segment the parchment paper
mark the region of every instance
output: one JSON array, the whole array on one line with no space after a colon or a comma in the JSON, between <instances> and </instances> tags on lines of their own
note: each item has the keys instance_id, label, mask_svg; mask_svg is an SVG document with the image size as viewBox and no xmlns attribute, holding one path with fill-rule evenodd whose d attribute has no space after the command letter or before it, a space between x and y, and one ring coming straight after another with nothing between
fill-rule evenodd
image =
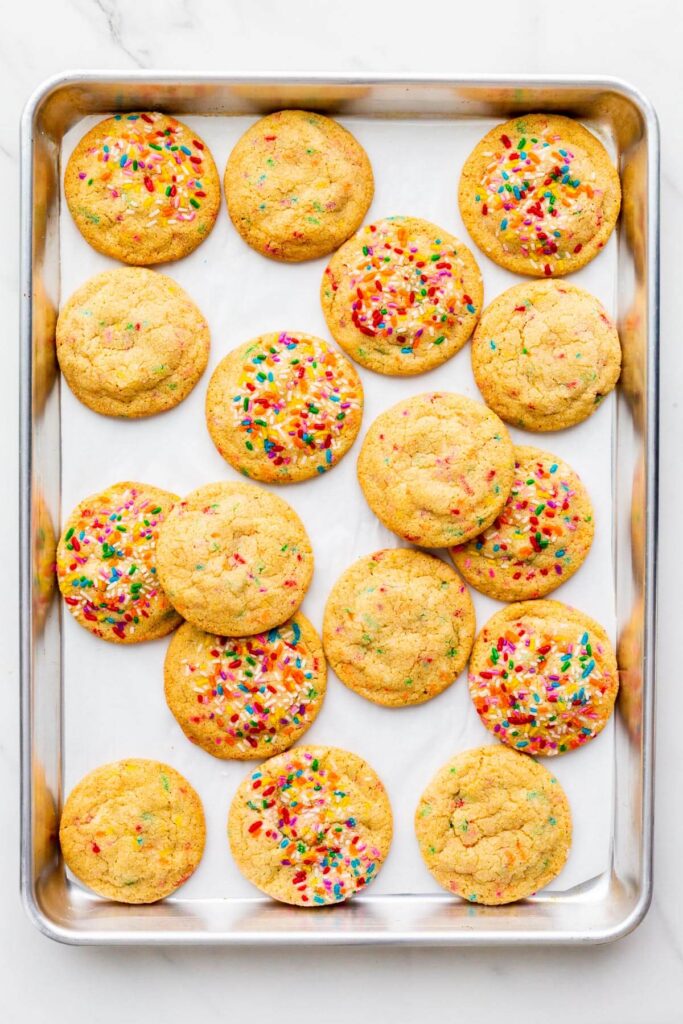
<instances>
[{"instance_id":1,"label":"parchment paper","mask_svg":"<svg viewBox=\"0 0 683 1024\"><path fill-rule=\"evenodd\" d=\"M277 330L306 331L330 340L317 296L326 259L295 265L275 264L250 249L231 226L224 201L211 236L188 258L158 268L178 281L201 308L211 327L212 347L208 370L192 394L172 412L138 422L101 417L79 404L62 380L62 521L79 500L115 482L127 478L150 483L182 495L204 483L240 477L215 451L204 422L204 398L211 371L230 349L260 333ZM250 767L249 763L219 761L187 741L164 703L162 667L168 639L121 648L91 636L64 610L65 794L86 772L103 763L132 755L166 760L189 778L203 800L207 821L207 847L201 866L177 895L183 899L257 895L232 862L226 839L227 811L235 789ZM422 863L413 831L413 813L420 794L438 767L458 751L493 742L470 702L464 673L449 690L425 705L397 710L377 707L347 689L330 670L327 697L317 721L301 741L345 747L367 758L387 785L396 821L393 848L370 893L441 892ZM388 378L359 367L365 391L365 412L359 440L336 468L316 480L275 489L299 512L312 539L316 572L302 609L320 631L325 599L338 575L359 556L400 543L372 514L355 479L356 461L362 438L375 416L401 399L428 390L450 390L481 399L471 374L469 345L443 366L416 378ZM457 205L457 182L465 157L495 121L401 120L341 118L368 151L376 178L376 194L367 219L400 214L425 218L454 233L471 247L485 277L485 304L521 279L497 267L475 248L462 224ZM614 641L615 623L613 544L613 443L615 399L612 394L588 421L562 433L536 434L510 429L514 442L542 447L566 459L583 479L596 509L596 536L590 555L578 573L551 596L580 608L601 621ZM550 888L561 893L597 875L607 867L613 815L614 736L612 723L584 749L545 761L567 791L574 817L574 840L567 866ZM61 237L61 300L93 274L119 265L91 249L76 230L62 196ZM185 117L212 149L221 178L230 149L254 119ZM570 280L595 294L613 315L616 277L616 242L613 238L599 257ZM63 144L62 169L77 141L99 118L86 118L68 133ZM501 605L472 591L479 626Z\"/></svg>"}]
</instances>

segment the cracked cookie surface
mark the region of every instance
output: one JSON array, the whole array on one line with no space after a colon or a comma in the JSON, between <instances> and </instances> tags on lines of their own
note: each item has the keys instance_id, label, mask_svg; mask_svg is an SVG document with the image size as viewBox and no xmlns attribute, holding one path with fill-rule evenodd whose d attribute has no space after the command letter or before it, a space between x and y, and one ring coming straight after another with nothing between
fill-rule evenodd
<instances>
[{"instance_id":1,"label":"cracked cookie surface","mask_svg":"<svg viewBox=\"0 0 683 1024\"><path fill-rule=\"evenodd\" d=\"M201 860L205 841L205 822L201 801L189 782L177 771L164 763L145 759L128 759L101 766L88 774L74 787L65 803L61 818L59 834L61 849L67 866L84 884L105 898L128 904L151 903L170 895L192 875Z\"/></svg>"},{"instance_id":2,"label":"cracked cookie surface","mask_svg":"<svg viewBox=\"0 0 683 1024\"><path fill-rule=\"evenodd\" d=\"M57 548L57 571L59 587L69 610L79 624L100 638L117 643L134 643L164 636L177 627L181 620L162 587L157 570L157 545L161 526L179 496L150 485L127 481L116 484L81 501L68 518Z\"/></svg>"},{"instance_id":3,"label":"cracked cookie surface","mask_svg":"<svg viewBox=\"0 0 683 1024\"><path fill-rule=\"evenodd\" d=\"M324 648L331 666L344 683L362 696L378 704L395 707L421 703L432 698L454 683L467 662L474 637L475 619L473 606L467 589L458 575L441 559L410 549L386 549L360 559L345 571L335 584L329 596L325 610L323 633Z\"/></svg>"},{"instance_id":4,"label":"cracked cookie surface","mask_svg":"<svg viewBox=\"0 0 683 1024\"><path fill-rule=\"evenodd\" d=\"M363 388L355 368L342 354L317 337L301 333L276 332L262 335L233 350L216 367L210 381L206 398L206 419L209 432L220 454L235 468L247 477L270 483L297 482L321 475L333 467L353 444L361 424L363 405Z\"/></svg>"},{"instance_id":5,"label":"cracked cookie surface","mask_svg":"<svg viewBox=\"0 0 683 1024\"><path fill-rule=\"evenodd\" d=\"M616 329L600 302L588 292L565 282L548 281L516 285L504 292L484 310L472 340L472 367L476 382L487 404L508 423L532 431L550 431L564 429L588 418L617 383L621 366L621 347Z\"/></svg>"},{"instance_id":6,"label":"cracked cookie surface","mask_svg":"<svg viewBox=\"0 0 683 1024\"><path fill-rule=\"evenodd\" d=\"M594 516L590 499L578 476L567 463L548 452L526 446L515 446L515 471L511 492L503 509L492 525L476 537L450 551L457 568L468 583L486 595L502 601L517 601L541 597L556 589L579 569L591 548L594 532Z\"/></svg>"},{"instance_id":7,"label":"cracked cookie surface","mask_svg":"<svg viewBox=\"0 0 683 1024\"><path fill-rule=\"evenodd\" d=\"M235 227L249 246L276 260L295 262L317 258L334 250L359 227L371 203L374 191L374 180L368 155L352 134L335 121L319 114L300 110L283 110L266 116L251 126L232 149L225 171L224 186L229 214Z\"/></svg>"},{"instance_id":8,"label":"cracked cookie surface","mask_svg":"<svg viewBox=\"0 0 683 1024\"><path fill-rule=\"evenodd\" d=\"M618 217L622 199L618 172L600 140L578 122L560 115L530 114L496 126L479 142L464 164L459 185L459 207L466 226L476 244L494 261L512 272L536 276L563 275L577 270L595 257L609 239Z\"/></svg>"},{"instance_id":9,"label":"cracked cookie surface","mask_svg":"<svg viewBox=\"0 0 683 1024\"><path fill-rule=\"evenodd\" d=\"M555 756L583 746L601 732L612 714L619 684L616 659L609 639L603 627L583 612L555 600L541 600L510 604L489 618L475 641L469 667L469 689L475 707L483 723L499 740L518 750L530 755Z\"/></svg>"},{"instance_id":10,"label":"cracked cookie surface","mask_svg":"<svg viewBox=\"0 0 683 1024\"><path fill-rule=\"evenodd\" d=\"M57 327L57 352L60 368L71 390L81 402L98 413L112 416L143 417L167 410L179 404L195 386L205 369L210 347L209 328L200 311L180 286L168 276L142 268L122 268L97 275L86 282L70 297L60 312Z\"/></svg>"},{"instance_id":11,"label":"cracked cookie surface","mask_svg":"<svg viewBox=\"0 0 683 1024\"><path fill-rule=\"evenodd\" d=\"M232 802L228 820L228 837L233 857L244 876L267 895L285 903L311 907L339 903L364 890L376 876L389 851L393 829L391 806L382 782L368 763L356 754L337 748L320 746L301 746L272 758L253 770L241 784Z\"/></svg>"},{"instance_id":12,"label":"cracked cookie surface","mask_svg":"<svg viewBox=\"0 0 683 1024\"><path fill-rule=\"evenodd\" d=\"M64 182L65 198L76 225L86 241L98 251L128 264L144 266L179 259L193 251L212 231L220 203L220 183L213 158L206 144L186 125L171 116L154 112L116 114L94 126L79 142L68 161Z\"/></svg>"},{"instance_id":13,"label":"cracked cookie surface","mask_svg":"<svg viewBox=\"0 0 683 1024\"><path fill-rule=\"evenodd\" d=\"M531 759L499 745L467 750L455 756L438 771L422 795L415 814L415 830L421 853L430 872L442 887L468 901L490 905L500 905L526 898L544 887L558 875L565 863L571 842L572 829L570 808L565 794L557 780L547 769Z\"/></svg>"},{"instance_id":14,"label":"cracked cookie surface","mask_svg":"<svg viewBox=\"0 0 683 1024\"><path fill-rule=\"evenodd\" d=\"M448 547L465 541L486 529L503 508L512 484L514 463L513 447L504 424L483 404L460 395L446 392L429 392L402 401L377 417L366 434L358 460L358 479L371 509L388 528L409 542L428 547Z\"/></svg>"},{"instance_id":15,"label":"cracked cookie surface","mask_svg":"<svg viewBox=\"0 0 683 1024\"><path fill-rule=\"evenodd\" d=\"M157 547L157 557L160 579L173 605L182 616L200 629L223 636L246 636L280 625L297 610L311 581L313 569L313 553L305 528L296 513L283 499L254 484L238 482L222 482L200 487L178 502L164 524Z\"/></svg>"},{"instance_id":16,"label":"cracked cookie surface","mask_svg":"<svg viewBox=\"0 0 683 1024\"><path fill-rule=\"evenodd\" d=\"M440 365L461 349L471 334L481 312L483 300L483 284L480 271L469 249L455 237L430 222L411 217L390 217L365 226L334 255L325 271L321 286L321 303L330 332L342 348L357 362L377 372L392 375L416 374Z\"/></svg>"},{"instance_id":17,"label":"cracked cookie surface","mask_svg":"<svg viewBox=\"0 0 683 1024\"><path fill-rule=\"evenodd\" d=\"M167 704L188 739L216 757L226 759L251 759L274 756L295 743L314 721L320 709L326 691L326 665L320 640L312 624L298 611L292 618L282 625L253 636L230 638L204 632L185 622L176 633L168 647L164 667L165 693Z\"/></svg>"}]
</instances>

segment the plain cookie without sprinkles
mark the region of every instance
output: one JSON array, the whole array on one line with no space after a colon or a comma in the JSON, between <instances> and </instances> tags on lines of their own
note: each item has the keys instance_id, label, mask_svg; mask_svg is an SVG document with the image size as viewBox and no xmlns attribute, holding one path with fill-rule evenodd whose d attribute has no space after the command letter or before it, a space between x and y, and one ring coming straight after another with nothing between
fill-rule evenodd
<instances>
[{"instance_id":1,"label":"plain cookie without sprinkles","mask_svg":"<svg viewBox=\"0 0 683 1024\"><path fill-rule=\"evenodd\" d=\"M576 473L560 458L539 449L515 445L515 472L511 492L502 511L491 526L478 536L450 551L455 565L468 583L487 596L504 601L517 601L541 597L556 589L579 569L590 550L594 533L594 516L589 496Z\"/></svg>"},{"instance_id":2,"label":"plain cookie without sprinkles","mask_svg":"<svg viewBox=\"0 0 683 1024\"><path fill-rule=\"evenodd\" d=\"M236 228L248 245L272 259L291 262L313 259L333 251L359 227L372 201L374 184L371 166L365 151L352 134L331 118L302 110L285 110L270 114L253 124L236 144L229 157L224 176L224 185L229 215Z\"/></svg>"},{"instance_id":3,"label":"plain cookie without sprinkles","mask_svg":"<svg viewBox=\"0 0 683 1024\"><path fill-rule=\"evenodd\" d=\"M491 617L475 641L469 668L469 689L475 707L483 723L498 739L526 755L553 756L574 750L590 741L604 728L612 713L618 688L617 662L611 644L603 628L589 616L560 602L543 600L511 604Z\"/></svg>"},{"instance_id":4,"label":"plain cookie without sprinkles","mask_svg":"<svg viewBox=\"0 0 683 1024\"><path fill-rule=\"evenodd\" d=\"M209 432L220 454L245 476L269 483L301 481L325 473L335 465L352 445L360 427L363 407L363 391L360 378L348 360L321 339L308 334L281 332L263 335L235 349L224 358L213 373L206 396L206 416Z\"/></svg>"},{"instance_id":5,"label":"plain cookie without sprinkles","mask_svg":"<svg viewBox=\"0 0 683 1024\"><path fill-rule=\"evenodd\" d=\"M157 544L162 523L179 497L149 485L123 481L83 500L69 516L57 549L58 582L67 607L78 623L100 638L117 643L133 643L165 636L182 621L162 588L157 571Z\"/></svg>"},{"instance_id":6,"label":"plain cookie without sprinkles","mask_svg":"<svg viewBox=\"0 0 683 1024\"><path fill-rule=\"evenodd\" d=\"M313 554L308 536L299 517L283 499L252 483L224 482L200 487L178 502L161 529L157 550L159 575L170 600L181 615L200 629L223 636L246 636L279 626L297 610L311 581L313 569Z\"/></svg>"},{"instance_id":7,"label":"plain cookie without sprinkles","mask_svg":"<svg viewBox=\"0 0 683 1024\"><path fill-rule=\"evenodd\" d=\"M516 285L501 294L485 309L473 336L471 353L474 378L486 402L504 421L527 430L543 432L564 429L587 419L614 388L620 375L621 347L616 329L601 303L589 293L566 282L548 281Z\"/></svg>"},{"instance_id":8,"label":"plain cookie without sprinkles","mask_svg":"<svg viewBox=\"0 0 683 1024\"><path fill-rule=\"evenodd\" d=\"M443 363L461 349L474 329L483 304L483 284L479 269L469 249L455 237L433 224L413 217L392 217L365 226L334 255L325 271L321 286L321 303L330 332L343 349L359 363L377 372L392 375L408 375L420 373Z\"/></svg>"},{"instance_id":9,"label":"plain cookie without sprinkles","mask_svg":"<svg viewBox=\"0 0 683 1024\"><path fill-rule=\"evenodd\" d=\"M240 638L226 638L203 632L189 623L183 624L172 639L166 655L164 673L167 704L187 737L215 757L226 759L252 759L272 756L288 748L308 729L319 712L326 689L326 665L320 640L309 621L299 611L291 620L264 633Z\"/></svg>"},{"instance_id":10,"label":"plain cookie without sprinkles","mask_svg":"<svg viewBox=\"0 0 683 1024\"><path fill-rule=\"evenodd\" d=\"M192 252L209 234L214 224L220 204L220 183L211 153L200 137L180 121L161 113L147 112L115 115L99 123L81 139L68 161L64 183L67 205L81 234L96 250L129 264L147 265L176 260Z\"/></svg>"},{"instance_id":11,"label":"plain cookie without sprinkles","mask_svg":"<svg viewBox=\"0 0 683 1024\"><path fill-rule=\"evenodd\" d=\"M384 786L372 768L360 756L337 748L304 745L273 758L254 769L238 788L230 809L228 824L229 845L238 867L248 880L272 898L290 904L313 907L340 903L365 889L373 881L388 853L393 829L391 808Z\"/></svg>"},{"instance_id":12,"label":"plain cookie without sprinkles","mask_svg":"<svg viewBox=\"0 0 683 1024\"><path fill-rule=\"evenodd\" d=\"M459 188L459 204L463 219L475 243L494 261L512 272L537 276L563 275L577 270L595 257L610 237L619 215L621 190L618 173L601 142L578 122L558 115L532 114L495 126L476 146L463 167Z\"/></svg>"},{"instance_id":13,"label":"plain cookie without sprinkles","mask_svg":"<svg viewBox=\"0 0 683 1024\"><path fill-rule=\"evenodd\" d=\"M447 547L464 542L487 528L503 508L512 485L514 464L513 447L505 427L496 415L480 403L454 393L430 392L404 400L378 416L366 434L358 460L358 479L370 507L385 526L406 540L425 547Z\"/></svg>"},{"instance_id":14,"label":"plain cookie without sprinkles","mask_svg":"<svg viewBox=\"0 0 683 1024\"><path fill-rule=\"evenodd\" d=\"M201 801L189 782L177 771L164 763L143 759L128 759L101 766L88 774L73 789L65 802L59 829L60 846L67 867L86 885L104 898L127 904L153 903L171 894L193 874L202 857L205 840L205 821Z\"/></svg>"},{"instance_id":15,"label":"plain cookie without sprinkles","mask_svg":"<svg viewBox=\"0 0 683 1024\"><path fill-rule=\"evenodd\" d=\"M438 771L422 795L415 814L415 830L421 854L429 871L445 890L470 902L488 905L502 905L526 898L546 886L560 873L566 861L572 837L571 813L566 796L556 778L545 768L533 760L499 745L467 750L455 756Z\"/></svg>"},{"instance_id":16,"label":"plain cookie without sprinkles","mask_svg":"<svg viewBox=\"0 0 683 1024\"><path fill-rule=\"evenodd\" d=\"M169 277L157 272L135 267L107 271L88 280L68 300L60 312L57 327L57 352L60 368L70 388L79 400L96 412L110 416L143 417L165 411L179 404L193 389L206 368L210 345L209 328L201 312L179 285Z\"/></svg>"},{"instance_id":17,"label":"plain cookie without sprinkles","mask_svg":"<svg viewBox=\"0 0 683 1024\"><path fill-rule=\"evenodd\" d=\"M360 559L347 569L336 582L326 604L323 629L323 642L331 666L345 684L365 698L383 706L398 707L423 703L453 684L467 663L474 637L475 624L474 609L467 589L458 575L442 560L414 550L397 548L382 550Z\"/></svg>"}]
</instances>

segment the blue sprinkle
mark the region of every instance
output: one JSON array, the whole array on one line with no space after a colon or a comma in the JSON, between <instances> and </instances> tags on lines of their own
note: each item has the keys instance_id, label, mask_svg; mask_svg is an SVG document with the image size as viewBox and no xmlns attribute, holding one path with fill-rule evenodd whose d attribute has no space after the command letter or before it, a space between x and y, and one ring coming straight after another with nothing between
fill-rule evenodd
<instances>
[{"instance_id":1,"label":"blue sprinkle","mask_svg":"<svg viewBox=\"0 0 683 1024\"><path fill-rule=\"evenodd\" d=\"M294 642L297 643L299 642L301 635L301 630L299 626L296 622L292 622L292 629L294 636Z\"/></svg>"},{"instance_id":2,"label":"blue sprinkle","mask_svg":"<svg viewBox=\"0 0 683 1024\"><path fill-rule=\"evenodd\" d=\"M553 464L550 468L550 472L553 473L557 472L558 466L557 464Z\"/></svg>"}]
</instances>

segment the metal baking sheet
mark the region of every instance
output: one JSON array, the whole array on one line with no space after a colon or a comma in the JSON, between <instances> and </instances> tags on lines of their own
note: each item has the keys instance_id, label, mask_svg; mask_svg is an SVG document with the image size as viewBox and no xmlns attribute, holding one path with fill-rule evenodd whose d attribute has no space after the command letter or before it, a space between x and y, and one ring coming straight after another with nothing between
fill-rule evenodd
<instances>
[{"instance_id":1,"label":"metal baking sheet","mask_svg":"<svg viewBox=\"0 0 683 1024\"><path fill-rule=\"evenodd\" d=\"M46 933L71 942L367 942L462 943L524 941L584 942L612 938L632 927L646 909L650 891L652 641L656 436L656 124L647 104L621 83L388 80L235 80L225 76L89 75L67 76L41 90L27 109L24 125L24 352L34 351L34 383L24 363L24 633L23 891L29 913ZM611 396L591 419L571 430L542 435L512 430L514 441L539 445L567 459L584 479L597 511L596 540L585 566L553 595L602 620L615 642L626 629L623 713L587 748L549 763L568 793L574 816L574 842L566 868L549 888L530 901L504 908L467 907L441 891L422 864L411 823L419 794L440 764L457 751L491 741L469 701L464 674L449 691L426 705L394 712L371 705L345 688L331 673L324 709L304 740L345 746L368 758L387 785L395 816L395 844L369 894L349 904L311 913L275 904L257 894L232 864L225 836L226 808L247 766L216 760L187 742L164 704L162 678L166 639L132 649L107 645L86 633L54 602L41 632L30 614L32 504L44 495L56 527L81 497L125 477L143 480L182 494L204 482L237 476L215 452L204 426L203 401L209 374L227 350L268 329L302 330L328 337L317 294L325 260L290 266L268 262L243 244L222 208L212 236L189 257L162 268L187 289L210 322L213 349L207 374L189 398L172 412L143 421L115 421L90 413L62 383L43 400L40 374L46 302L56 306L90 275L117 264L91 249L76 230L60 196L60 170L81 134L108 112L147 106L178 114L206 139L221 172L233 144L260 111L286 106L314 107L332 113L351 129L368 151L377 180L369 219L400 213L428 218L468 242L455 199L459 170L474 144L492 125L519 110L554 109L579 117L605 141L625 177L625 223L597 260L570 279L597 295L622 326L627 368L622 393ZM183 771L201 794L207 815L208 843L200 869L174 897L152 907L123 907L102 901L67 876L49 840L51 809L83 774L100 763L124 756L157 756ZM319 629L328 589L351 560L397 541L370 513L354 478L359 441L338 467L321 479L277 489L301 514L313 541L317 569L303 608ZM427 390L451 390L477 397L467 348L442 367L416 378L386 378L361 369L366 399L361 437L377 414L401 398ZM485 303L519 280L475 252L485 279ZM479 627L500 604L473 592ZM631 522L643 525L646 544Z\"/></svg>"}]
</instances>

